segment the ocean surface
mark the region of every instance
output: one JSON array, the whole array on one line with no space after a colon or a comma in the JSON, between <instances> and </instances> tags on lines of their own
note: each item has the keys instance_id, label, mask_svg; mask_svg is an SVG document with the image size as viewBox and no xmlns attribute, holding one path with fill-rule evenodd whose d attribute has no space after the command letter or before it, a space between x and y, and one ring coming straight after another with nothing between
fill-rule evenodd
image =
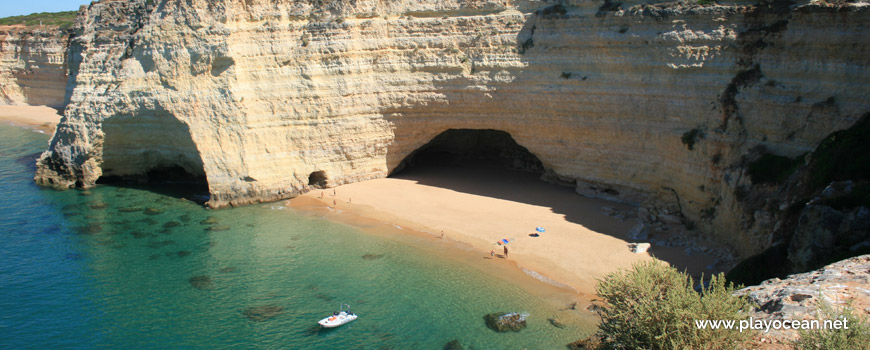
<instances>
[{"instance_id":1,"label":"ocean surface","mask_svg":"<svg viewBox=\"0 0 870 350\"><path fill-rule=\"evenodd\" d=\"M0 124L0 349L72 349L111 348L150 349L182 348L285 349L440 349L455 339L466 349L564 349L566 344L586 336L593 330L586 310L560 310L566 306L537 296L527 286L426 249L425 239L416 244L393 234L371 234L347 225L295 211L277 203L214 211L165 191L102 185L90 190L57 191L36 186L32 181L35 156L47 146L48 135ZM505 311L528 313L528 328L516 333L497 333L484 326L484 314ZM338 308L340 303L349 303L359 319L338 329L323 330L315 323ZM547 320L554 317L564 325L560 329Z\"/></svg>"}]
</instances>

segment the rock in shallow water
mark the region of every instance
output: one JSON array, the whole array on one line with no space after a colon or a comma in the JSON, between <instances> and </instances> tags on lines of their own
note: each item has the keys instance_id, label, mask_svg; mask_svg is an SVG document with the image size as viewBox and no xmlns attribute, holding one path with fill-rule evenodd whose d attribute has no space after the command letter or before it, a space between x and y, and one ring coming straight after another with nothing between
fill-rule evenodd
<instances>
[{"instance_id":1,"label":"rock in shallow water","mask_svg":"<svg viewBox=\"0 0 870 350\"><path fill-rule=\"evenodd\" d=\"M266 321L273 318L278 316L284 312L284 307L276 305L262 305L247 308L241 312L245 317L252 321L259 322Z\"/></svg>"},{"instance_id":2,"label":"rock in shallow water","mask_svg":"<svg viewBox=\"0 0 870 350\"><path fill-rule=\"evenodd\" d=\"M214 286L209 276L205 275L200 276L194 276L189 279L190 284L195 288L200 289L210 289Z\"/></svg>"},{"instance_id":3,"label":"rock in shallow water","mask_svg":"<svg viewBox=\"0 0 870 350\"><path fill-rule=\"evenodd\" d=\"M484 320L488 328L492 329L498 332L508 332L510 331L517 332L526 327L526 323L525 316L518 313L509 313L499 312L497 313L492 313L484 316Z\"/></svg>"},{"instance_id":4,"label":"rock in shallow water","mask_svg":"<svg viewBox=\"0 0 870 350\"><path fill-rule=\"evenodd\" d=\"M206 229L206 231L213 232L217 232L230 230L230 227L226 225L214 225L216 226L212 226Z\"/></svg>"},{"instance_id":5,"label":"rock in shallow water","mask_svg":"<svg viewBox=\"0 0 870 350\"><path fill-rule=\"evenodd\" d=\"M158 215L162 213L163 213L163 211L159 209L155 208L148 208L143 212L147 215Z\"/></svg>"},{"instance_id":6,"label":"rock in shallow water","mask_svg":"<svg viewBox=\"0 0 870 350\"><path fill-rule=\"evenodd\" d=\"M463 348L462 344L456 339L450 340L452 341L447 342L443 348L445 350L462 350Z\"/></svg>"},{"instance_id":7,"label":"rock in shallow water","mask_svg":"<svg viewBox=\"0 0 870 350\"><path fill-rule=\"evenodd\" d=\"M362 256L363 259L368 260L376 260L384 257L384 254L366 254Z\"/></svg>"}]
</instances>

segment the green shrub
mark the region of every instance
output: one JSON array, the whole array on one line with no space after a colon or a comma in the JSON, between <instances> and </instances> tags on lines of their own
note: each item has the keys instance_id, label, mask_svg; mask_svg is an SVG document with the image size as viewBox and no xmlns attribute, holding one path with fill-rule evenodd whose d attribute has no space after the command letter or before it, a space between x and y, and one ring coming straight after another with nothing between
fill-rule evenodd
<instances>
[{"instance_id":1,"label":"green shrub","mask_svg":"<svg viewBox=\"0 0 870 350\"><path fill-rule=\"evenodd\" d=\"M726 285L724 277L720 274L712 277L708 287L704 287L700 293L694 291L692 278L661 262L636 263L631 270L622 270L609 275L599 282L595 292L607 303L600 313L602 321L599 325L598 337L602 340L601 349L738 349L749 340L751 333L734 330L723 330L697 329L694 320L742 320L748 317L747 312L752 306L743 298L732 296L733 284Z\"/></svg>"},{"instance_id":2,"label":"green shrub","mask_svg":"<svg viewBox=\"0 0 870 350\"><path fill-rule=\"evenodd\" d=\"M836 309L826 302L822 301L819 305L819 312L817 319L821 321L828 320L846 320L847 329L809 330L804 330L800 331L800 339L794 343L794 349L799 350L866 350L870 349L870 324L867 319L853 313L852 308L848 306L838 309Z\"/></svg>"},{"instance_id":3,"label":"green shrub","mask_svg":"<svg viewBox=\"0 0 870 350\"><path fill-rule=\"evenodd\" d=\"M66 11L62 12L55 12L51 13L47 12L39 13L34 13L29 15L15 16L0 18L0 25L15 25L36 26L42 24L48 26L57 26L65 29L71 26L74 22L77 15L77 11Z\"/></svg>"}]
</instances>

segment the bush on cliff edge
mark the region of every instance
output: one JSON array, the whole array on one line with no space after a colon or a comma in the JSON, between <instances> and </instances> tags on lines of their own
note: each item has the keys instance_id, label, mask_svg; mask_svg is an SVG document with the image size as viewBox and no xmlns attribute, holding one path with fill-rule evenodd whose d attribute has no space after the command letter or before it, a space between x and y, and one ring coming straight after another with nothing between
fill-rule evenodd
<instances>
[{"instance_id":1,"label":"bush on cliff edge","mask_svg":"<svg viewBox=\"0 0 870 350\"><path fill-rule=\"evenodd\" d=\"M600 313L602 318L597 336L601 338L601 349L739 349L750 339L750 332L740 332L736 330L723 330L697 329L695 320L741 320L747 318L752 305L743 298L732 296L733 284L727 284L722 274L712 276L708 287L703 287L700 293L694 290L692 277L660 262L646 262L635 264L631 270L618 271L607 276L597 284L596 293L607 303Z\"/></svg>"},{"instance_id":2,"label":"bush on cliff edge","mask_svg":"<svg viewBox=\"0 0 870 350\"><path fill-rule=\"evenodd\" d=\"M870 350L870 323L866 318L855 312L850 305L839 307L835 307L821 299L822 301L819 305L817 320L847 320L846 324L849 328L821 330L812 330L800 331L800 339L794 343L794 350Z\"/></svg>"}]
</instances>

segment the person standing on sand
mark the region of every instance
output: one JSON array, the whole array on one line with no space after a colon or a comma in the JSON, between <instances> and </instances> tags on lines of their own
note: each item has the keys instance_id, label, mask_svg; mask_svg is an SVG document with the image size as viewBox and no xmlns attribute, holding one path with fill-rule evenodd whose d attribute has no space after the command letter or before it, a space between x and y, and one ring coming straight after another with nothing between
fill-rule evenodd
<instances>
[{"instance_id":1,"label":"person standing on sand","mask_svg":"<svg viewBox=\"0 0 870 350\"><path fill-rule=\"evenodd\" d=\"M494 251L492 248L490 253L491 257L494 256Z\"/></svg>"},{"instance_id":2,"label":"person standing on sand","mask_svg":"<svg viewBox=\"0 0 870 350\"><path fill-rule=\"evenodd\" d=\"M507 246L504 246L504 255L506 259L508 256L508 250Z\"/></svg>"},{"instance_id":3,"label":"person standing on sand","mask_svg":"<svg viewBox=\"0 0 870 350\"><path fill-rule=\"evenodd\" d=\"M336 194L336 190L334 187L333 192L333 196L337 195Z\"/></svg>"}]
</instances>

